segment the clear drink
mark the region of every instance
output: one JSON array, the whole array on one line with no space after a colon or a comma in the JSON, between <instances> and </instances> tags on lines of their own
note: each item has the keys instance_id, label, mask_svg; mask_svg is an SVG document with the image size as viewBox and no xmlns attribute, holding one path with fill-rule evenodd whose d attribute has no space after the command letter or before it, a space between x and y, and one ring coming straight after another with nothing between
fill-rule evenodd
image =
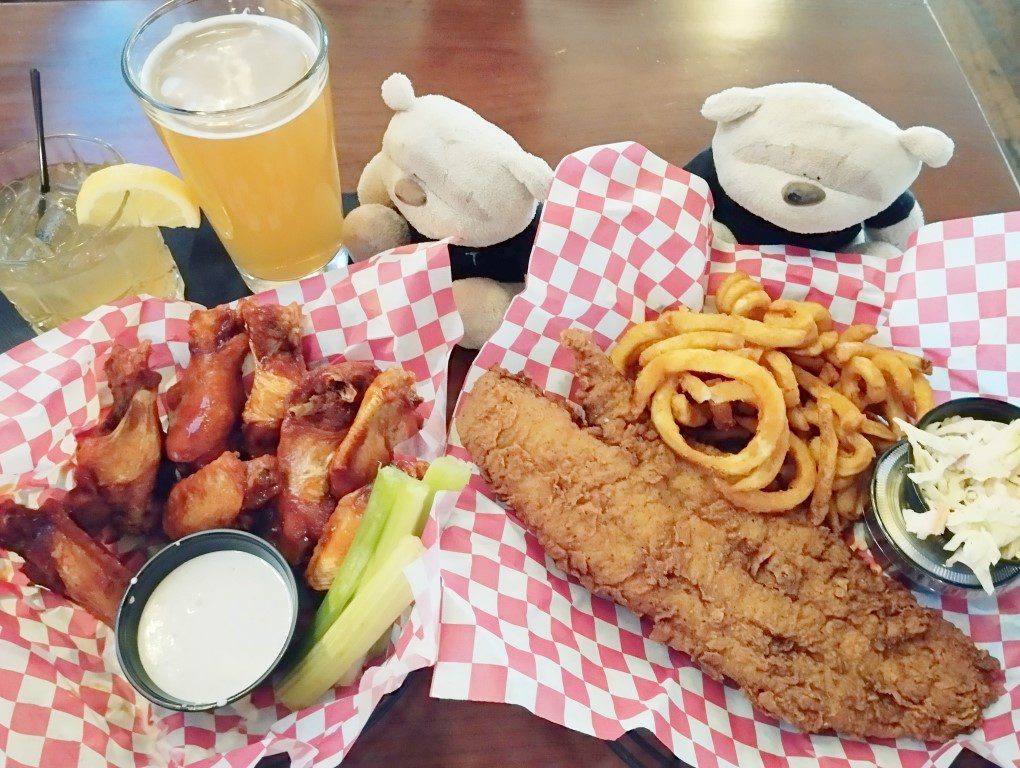
<instances>
[{"instance_id":1,"label":"clear drink","mask_svg":"<svg viewBox=\"0 0 1020 768\"><path fill-rule=\"evenodd\" d=\"M302 0L172 0L149 16L127 42L123 59L124 74L248 286L256 290L319 272L340 252L343 217L329 88L326 33L320 19Z\"/></svg>"},{"instance_id":2,"label":"clear drink","mask_svg":"<svg viewBox=\"0 0 1020 768\"><path fill-rule=\"evenodd\" d=\"M65 135L46 137L51 188L41 205L40 182L35 142L24 143L0 155L0 289L36 331L46 331L104 304L141 293L166 298L183 298L183 284L178 269L157 228L118 227L116 217L102 227L78 225L75 209L77 193L88 174L100 168L124 161L112 147L96 140Z\"/></svg>"}]
</instances>

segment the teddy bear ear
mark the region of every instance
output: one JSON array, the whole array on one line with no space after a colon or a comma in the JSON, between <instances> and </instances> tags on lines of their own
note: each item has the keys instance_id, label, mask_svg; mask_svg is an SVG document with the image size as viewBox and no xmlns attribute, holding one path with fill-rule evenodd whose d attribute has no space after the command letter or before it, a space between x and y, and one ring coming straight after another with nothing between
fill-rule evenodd
<instances>
[{"instance_id":1,"label":"teddy bear ear","mask_svg":"<svg viewBox=\"0 0 1020 768\"><path fill-rule=\"evenodd\" d=\"M701 110L702 116L709 120L719 123L730 122L750 114L757 110L763 102L763 96L759 90L743 87L733 87L710 96L705 101Z\"/></svg>"},{"instance_id":2,"label":"teddy bear ear","mask_svg":"<svg viewBox=\"0 0 1020 768\"><path fill-rule=\"evenodd\" d=\"M547 162L536 156L525 152L516 153L506 164L509 171L518 181L522 183L531 195L539 200L546 200L553 178L553 171Z\"/></svg>"},{"instance_id":3,"label":"teddy bear ear","mask_svg":"<svg viewBox=\"0 0 1020 768\"><path fill-rule=\"evenodd\" d=\"M411 82L407 76L398 72L390 75L383 83L381 87L382 98L388 107L397 112L410 110L413 105L415 98L414 90Z\"/></svg>"},{"instance_id":4,"label":"teddy bear ear","mask_svg":"<svg viewBox=\"0 0 1020 768\"><path fill-rule=\"evenodd\" d=\"M934 128L923 126L915 126L902 131L899 138L900 144L919 160L931 167L942 167L948 163L954 153L954 142L944 133Z\"/></svg>"}]
</instances>

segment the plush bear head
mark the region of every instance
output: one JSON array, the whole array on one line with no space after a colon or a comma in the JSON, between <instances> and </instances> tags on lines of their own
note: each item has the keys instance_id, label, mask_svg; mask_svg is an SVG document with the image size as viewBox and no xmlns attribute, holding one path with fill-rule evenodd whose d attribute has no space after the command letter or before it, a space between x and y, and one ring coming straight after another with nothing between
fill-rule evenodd
<instances>
[{"instance_id":1,"label":"plush bear head","mask_svg":"<svg viewBox=\"0 0 1020 768\"><path fill-rule=\"evenodd\" d=\"M829 85L810 83L780 83L757 88L734 87L709 97L702 107L703 116L718 124L711 144L720 186L736 203L759 217L794 233L828 233L852 227L884 210L913 183L924 163L937 168L949 162L954 145L947 135L929 126L903 129L863 103Z\"/></svg>"},{"instance_id":2,"label":"plush bear head","mask_svg":"<svg viewBox=\"0 0 1020 768\"><path fill-rule=\"evenodd\" d=\"M524 151L510 135L462 104L440 95L416 96L409 78L397 72L385 81L381 91L386 104L395 111L383 136L379 173L391 201L416 231L431 239L452 238L453 243L479 248L502 242L522 232L534 218L537 202L547 194L554 173L545 161Z\"/></svg>"}]
</instances>

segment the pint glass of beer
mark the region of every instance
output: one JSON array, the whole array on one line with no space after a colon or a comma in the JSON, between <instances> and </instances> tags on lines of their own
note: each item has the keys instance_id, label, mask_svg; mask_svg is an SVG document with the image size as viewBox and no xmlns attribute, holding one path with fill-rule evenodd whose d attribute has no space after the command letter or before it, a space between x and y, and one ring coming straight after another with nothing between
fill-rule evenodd
<instances>
[{"instance_id":1,"label":"pint glass of beer","mask_svg":"<svg viewBox=\"0 0 1020 768\"><path fill-rule=\"evenodd\" d=\"M319 15L302 0L172 0L151 13L129 37L122 55L122 71L248 286L256 291L320 272L340 251L343 214L328 77L327 34Z\"/></svg>"}]
</instances>

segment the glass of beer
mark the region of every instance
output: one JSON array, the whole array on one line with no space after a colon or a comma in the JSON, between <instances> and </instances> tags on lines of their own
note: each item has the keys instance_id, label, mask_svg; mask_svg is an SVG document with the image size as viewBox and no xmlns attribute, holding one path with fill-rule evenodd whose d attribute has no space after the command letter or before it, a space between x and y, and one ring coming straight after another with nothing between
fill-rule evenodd
<instances>
[{"instance_id":1,"label":"glass of beer","mask_svg":"<svg viewBox=\"0 0 1020 768\"><path fill-rule=\"evenodd\" d=\"M122 55L122 71L246 283L256 291L321 272L341 250L343 215L328 77L327 32L317 13L302 0L172 0L151 13L129 37Z\"/></svg>"}]
</instances>

